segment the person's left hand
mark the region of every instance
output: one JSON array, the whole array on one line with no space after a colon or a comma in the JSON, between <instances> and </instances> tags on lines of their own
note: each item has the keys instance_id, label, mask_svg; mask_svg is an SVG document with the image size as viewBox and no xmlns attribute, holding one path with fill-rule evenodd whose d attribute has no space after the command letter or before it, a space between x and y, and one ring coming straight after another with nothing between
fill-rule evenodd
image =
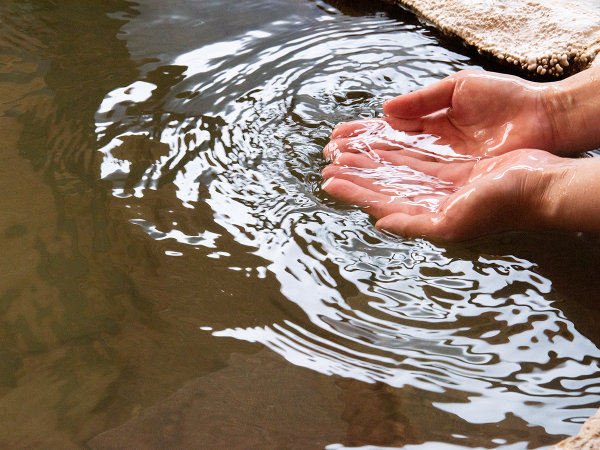
<instances>
[{"instance_id":1,"label":"person's left hand","mask_svg":"<svg viewBox=\"0 0 600 450\"><path fill-rule=\"evenodd\" d=\"M368 154L342 153L336 155L334 162L323 170L323 176L326 180L322 189L337 199L360 206L377 219L375 227L406 236L424 236L446 240L462 240L505 230L543 228L547 205L547 189L553 179L569 161L541 150L522 149L495 157L477 160L473 159L453 162L428 161L385 150L374 150Z\"/></svg>"},{"instance_id":2,"label":"person's left hand","mask_svg":"<svg viewBox=\"0 0 600 450\"><path fill-rule=\"evenodd\" d=\"M558 154L567 154L573 142L558 142L556 138L564 135L569 124L556 118L557 112L548 106L556 103L558 88L552 84L527 81L514 76L479 70L463 70L421 89L387 100L382 107L385 117L359 120L340 124L332 132L331 141L324 150L325 157L330 158L338 152L363 152L371 148L393 150L425 159L436 158L438 152L479 158L497 156L520 148L539 148Z\"/></svg>"}]
</instances>

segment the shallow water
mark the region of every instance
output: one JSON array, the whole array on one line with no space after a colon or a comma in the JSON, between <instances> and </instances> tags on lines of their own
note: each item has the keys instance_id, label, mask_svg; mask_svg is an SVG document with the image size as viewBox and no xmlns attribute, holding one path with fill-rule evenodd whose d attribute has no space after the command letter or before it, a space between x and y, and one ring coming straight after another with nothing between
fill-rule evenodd
<instances>
[{"instance_id":1,"label":"shallow water","mask_svg":"<svg viewBox=\"0 0 600 450\"><path fill-rule=\"evenodd\" d=\"M214 1L61 2L8 0L0 7L2 170L0 233L0 444L9 447L195 447L313 448L368 445L415 448L538 448L575 432L600 404L597 262L600 250L597 237L575 234L515 233L454 245L394 237L376 231L366 214L328 198L321 189L322 149L337 122L379 115L383 99L426 85L465 67L495 67L419 22L412 14L375 3L270 0Z\"/></svg>"}]
</instances>

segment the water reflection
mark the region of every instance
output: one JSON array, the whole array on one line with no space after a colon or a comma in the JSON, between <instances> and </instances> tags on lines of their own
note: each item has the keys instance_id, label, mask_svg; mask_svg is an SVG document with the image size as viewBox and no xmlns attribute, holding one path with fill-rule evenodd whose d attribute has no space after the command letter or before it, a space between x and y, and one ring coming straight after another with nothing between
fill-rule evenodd
<instances>
[{"instance_id":1,"label":"water reflection","mask_svg":"<svg viewBox=\"0 0 600 450\"><path fill-rule=\"evenodd\" d=\"M382 12L383 6L352 9L348 2L249 0L237 2L144 0L134 4L106 2L84 10L51 2L12 2L6 16L17 23L2 38L14 60L10 73L30 73L23 88L11 78L0 80L5 90L19 93L2 115L14 138L11 164L21 175L7 174L8 186L19 186L9 207L16 213L4 223L6 282L2 289L1 408L5 422L0 441L20 446L45 442L59 447L82 443L106 429L94 445L118 442L168 432L160 427L164 417L184 431L150 441L184 447L194 437L226 444L239 425L227 428L230 416L262 430L275 420L253 422L271 403L298 414L297 435L318 429L323 445L339 442L349 445L403 445L438 441L462 445L534 447L556 441L556 435L574 432L600 401L597 388L598 350L569 319L578 313L564 305L577 301L556 273L547 274L537 264L559 262L560 245L573 246L594 261L597 247L576 236L507 236L466 245L445 247L423 240L404 240L375 231L364 213L329 200L321 190L322 148L337 122L377 116L384 98L422 86L476 62L446 47L410 14ZM234 390L240 374L246 374L245 396L228 395L231 405L217 394ZM300 405L312 392L321 392L326 401L311 397L309 414ZM256 403L266 393L284 392L269 403ZM293 364L285 364L264 352L266 347ZM181 399L203 398L194 408ZM593 286L581 296L595 300ZM16 276L13 266L32 268ZM193 420L203 407L213 412ZM290 442L291 433L271 442Z\"/></svg>"},{"instance_id":2,"label":"water reflection","mask_svg":"<svg viewBox=\"0 0 600 450\"><path fill-rule=\"evenodd\" d=\"M148 191L174 188L181 209L202 201L211 207L216 224L267 262L266 270L274 274L287 301L295 302L308 318L217 330L212 335L262 343L294 363L320 372L398 387L410 386L435 393L460 391L467 397L461 402L449 402L441 395L434 405L471 423L498 423L512 414L551 433L569 433L577 429L572 423L591 413L599 399L596 386L598 348L583 336L554 304L557 299L550 280L540 275L531 261L510 255L480 256L475 253L456 258L452 251L423 240L407 241L376 232L363 213L329 202L320 191L321 149L335 123L352 118L374 116L384 98L414 89L469 64L466 58L440 47L434 39L415 26L383 16L346 17L325 4L318 14L309 3L286 15L264 15L253 30L241 29L223 39L197 39L197 48L177 54L170 53L132 84L110 92L97 114L97 133L103 155L101 175L112 182L114 194L123 198L144 197ZM144 226L150 237L219 248L219 237L204 238L205 228L182 232L175 223L162 230L149 218L129 219ZM153 161L133 150L137 136L169 146ZM255 273L255 268L242 266L221 252L218 258L230 259L231 269ZM274 10L291 6L272 2ZM302 18L313 15L310 25ZM151 7L141 14L153 15ZM179 47L174 37L171 49Z\"/></svg>"}]
</instances>

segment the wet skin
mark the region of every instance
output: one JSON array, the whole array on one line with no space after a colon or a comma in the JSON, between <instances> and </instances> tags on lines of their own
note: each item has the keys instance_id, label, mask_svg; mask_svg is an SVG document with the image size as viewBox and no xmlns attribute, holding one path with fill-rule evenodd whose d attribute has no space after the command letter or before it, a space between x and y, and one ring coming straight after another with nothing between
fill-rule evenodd
<instances>
[{"instance_id":1,"label":"wet skin","mask_svg":"<svg viewBox=\"0 0 600 450\"><path fill-rule=\"evenodd\" d=\"M338 126L332 133L332 141L324 151L327 158L333 147L341 151L353 151L365 136L380 133L381 139L379 145L383 147L390 142L384 132L387 124L396 130L416 134L428 134L440 137L438 144L448 144L459 154L477 156L494 156L519 148L538 148L549 149L554 145L550 119L545 107L543 95L545 91L538 84L522 80L516 77L477 70L465 70L432 85L414 92L394 98L384 103L383 108L386 118L350 122Z\"/></svg>"},{"instance_id":2,"label":"wet skin","mask_svg":"<svg viewBox=\"0 0 600 450\"><path fill-rule=\"evenodd\" d=\"M424 236L449 240L461 240L506 230L550 228L592 231L600 231L600 204L593 193L600 189L598 158L574 160L562 156L600 146L600 133L593 120L600 119L599 69L590 69L569 79L555 83L541 84L525 81L516 77L480 71L463 71L421 90L394 98L383 105L385 118L350 122L336 127L323 155L333 163L323 170L324 190L338 199L358 205L377 219L376 227L407 236Z\"/></svg>"}]
</instances>

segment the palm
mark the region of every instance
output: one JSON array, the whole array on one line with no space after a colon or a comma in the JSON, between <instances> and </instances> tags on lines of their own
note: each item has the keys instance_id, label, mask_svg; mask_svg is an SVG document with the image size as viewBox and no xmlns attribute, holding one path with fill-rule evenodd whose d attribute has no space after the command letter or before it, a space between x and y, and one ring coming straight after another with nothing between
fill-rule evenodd
<instances>
[{"instance_id":1,"label":"palm","mask_svg":"<svg viewBox=\"0 0 600 450\"><path fill-rule=\"evenodd\" d=\"M548 149L551 145L551 132L537 88L519 79L484 73L468 72L459 77L452 92L452 96L448 107L423 117L423 132L441 137L440 141L448 144L459 153L477 156L493 156L521 148L537 148ZM385 108L391 112L401 112L391 104Z\"/></svg>"}]
</instances>

